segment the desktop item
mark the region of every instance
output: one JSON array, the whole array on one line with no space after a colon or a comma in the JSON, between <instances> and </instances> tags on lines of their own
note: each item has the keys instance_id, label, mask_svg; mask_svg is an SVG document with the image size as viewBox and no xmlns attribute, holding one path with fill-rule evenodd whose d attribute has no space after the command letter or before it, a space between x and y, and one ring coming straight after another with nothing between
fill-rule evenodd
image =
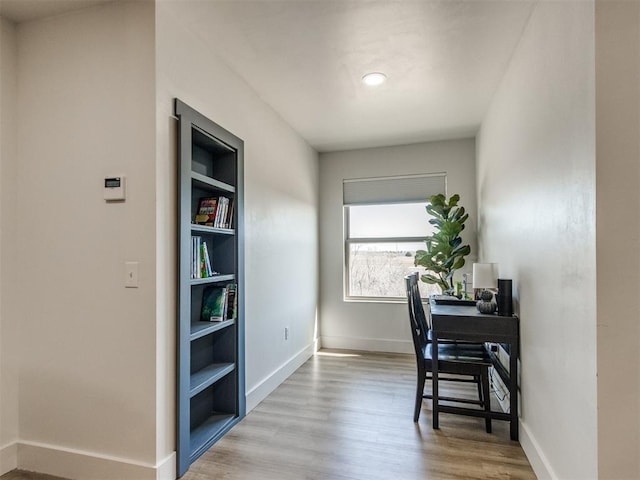
<instances>
[{"instance_id":1,"label":"desktop item","mask_svg":"<svg viewBox=\"0 0 640 480\"><path fill-rule=\"evenodd\" d=\"M497 307L497 305L492 292L488 289L496 289L496 284L498 273L498 264L494 263L473 263L473 289L482 289L479 300L477 303L477 307L480 312L487 314L494 313Z\"/></svg>"},{"instance_id":2,"label":"desktop item","mask_svg":"<svg viewBox=\"0 0 640 480\"><path fill-rule=\"evenodd\" d=\"M498 279L497 310L498 315L503 316L512 316L513 314L512 279Z\"/></svg>"}]
</instances>

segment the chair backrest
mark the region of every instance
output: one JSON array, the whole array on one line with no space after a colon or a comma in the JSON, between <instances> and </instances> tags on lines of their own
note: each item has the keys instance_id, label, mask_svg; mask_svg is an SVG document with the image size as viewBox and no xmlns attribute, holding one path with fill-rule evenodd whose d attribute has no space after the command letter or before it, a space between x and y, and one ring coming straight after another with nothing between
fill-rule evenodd
<instances>
[{"instance_id":1,"label":"chair backrest","mask_svg":"<svg viewBox=\"0 0 640 480\"><path fill-rule=\"evenodd\" d=\"M431 327L431 322L430 311L426 313L423 305L421 296L419 288L419 273L414 273L415 281L412 285L413 291L413 297L415 304L415 314L420 325L421 325L427 334Z\"/></svg>"},{"instance_id":2,"label":"chair backrest","mask_svg":"<svg viewBox=\"0 0 640 480\"><path fill-rule=\"evenodd\" d=\"M416 273L405 276L405 280L411 332L415 350L418 359L422 359L424 350L428 343L428 332L429 328L426 319L420 296L418 284L418 273Z\"/></svg>"}]
</instances>

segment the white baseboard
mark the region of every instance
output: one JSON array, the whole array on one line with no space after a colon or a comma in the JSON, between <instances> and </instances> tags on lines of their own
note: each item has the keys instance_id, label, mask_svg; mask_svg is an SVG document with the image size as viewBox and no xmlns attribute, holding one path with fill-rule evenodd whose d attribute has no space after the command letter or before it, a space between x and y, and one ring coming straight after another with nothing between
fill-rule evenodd
<instances>
[{"instance_id":1,"label":"white baseboard","mask_svg":"<svg viewBox=\"0 0 640 480\"><path fill-rule=\"evenodd\" d=\"M156 480L175 480L177 472L176 457L176 453L174 450L170 455L166 457L164 461L160 462L156 468Z\"/></svg>"},{"instance_id":2,"label":"white baseboard","mask_svg":"<svg viewBox=\"0 0 640 480\"><path fill-rule=\"evenodd\" d=\"M18 464L18 447L16 442L0 447L0 476L8 472L17 468Z\"/></svg>"},{"instance_id":3,"label":"white baseboard","mask_svg":"<svg viewBox=\"0 0 640 480\"><path fill-rule=\"evenodd\" d=\"M33 442L18 442L17 447L17 468L66 478L80 478L84 480L102 480L109 479L130 480L174 480L176 475L175 462L175 453L171 454L157 466L120 458L94 454L86 452Z\"/></svg>"},{"instance_id":4,"label":"white baseboard","mask_svg":"<svg viewBox=\"0 0 640 480\"><path fill-rule=\"evenodd\" d=\"M346 337L322 336L321 339L323 348L379 352L394 353L402 353L411 354L415 352L411 341L397 340L379 339L356 337Z\"/></svg>"},{"instance_id":5,"label":"white baseboard","mask_svg":"<svg viewBox=\"0 0 640 480\"><path fill-rule=\"evenodd\" d=\"M538 480L558 480L559 478L555 473L535 438L526 424L522 421L520 421L519 430L520 433L519 438L520 443Z\"/></svg>"},{"instance_id":6,"label":"white baseboard","mask_svg":"<svg viewBox=\"0 0 640 480\"><path fill-rule=\"evenodd\" d=\"M246 407L247 413L253 409L313 355L319 348L319 343L317 339L315 342L301 350L264 379L257 385L247 392L246 399Z\"/></svg>"}]
</instances>

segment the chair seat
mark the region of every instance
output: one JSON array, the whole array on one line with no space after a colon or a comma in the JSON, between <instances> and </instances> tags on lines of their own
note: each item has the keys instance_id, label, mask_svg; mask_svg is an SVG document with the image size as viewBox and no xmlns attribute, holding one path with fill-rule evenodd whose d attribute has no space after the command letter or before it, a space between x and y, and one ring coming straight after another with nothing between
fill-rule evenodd
<instances>
[{"instance_id":1,"label":"chair seat","mask_svg":"<svg viewBox=\"0 0 640 480\"><path fill-rule=\"evenodd\" d=\"M482 344L451 344L447 343L443 344L438 343L438 358L439 362L446 363L462 362L476 364L480 366L491 366L491 359L488 353ZM432 359L432 344L427 344L423 349L424 360L430 363Z\"/></svg>"}]
</instances>

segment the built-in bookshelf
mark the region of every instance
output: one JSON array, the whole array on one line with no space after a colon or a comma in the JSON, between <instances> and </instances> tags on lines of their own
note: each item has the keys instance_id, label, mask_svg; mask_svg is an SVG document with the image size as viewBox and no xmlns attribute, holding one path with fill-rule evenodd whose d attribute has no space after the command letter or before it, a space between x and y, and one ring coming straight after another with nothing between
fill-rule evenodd
<instances>
[{"instance_id":1,"label":"built-in bookshelf","mask_svg":"<svg viewBox=\"0 0 640 480\"><path fill-rule=\"evenodd\" d=\"M176 98L174 111L179 120L179 172L178 179L179 257L177 349L177 477L182 476L193 462L208 449L245 415L243 276L242 236L243 232L243 141Z\"/></svg>"}]
</instances>

